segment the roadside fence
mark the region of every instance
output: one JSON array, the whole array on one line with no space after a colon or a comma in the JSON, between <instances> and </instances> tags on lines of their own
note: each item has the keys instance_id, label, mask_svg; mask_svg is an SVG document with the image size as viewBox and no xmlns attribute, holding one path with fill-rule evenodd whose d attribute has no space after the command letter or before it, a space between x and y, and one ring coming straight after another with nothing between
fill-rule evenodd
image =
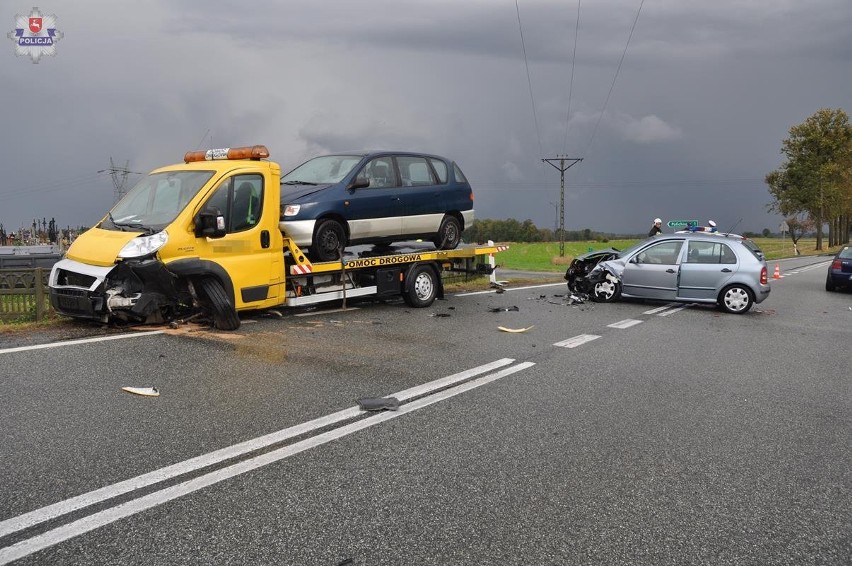
<instances>
[{"instance_id":1,"label":"roadside fence","mask_svg":"<svg viewBox=\"0 0 852 566\"><path fill-rule=\"evenodd\" d=\"M39 267L28 269L0 269L0 320L5 322L28 319L42 320L53 311L50 306L47 282L51 269Z\"/></svg>"}]
</instances>

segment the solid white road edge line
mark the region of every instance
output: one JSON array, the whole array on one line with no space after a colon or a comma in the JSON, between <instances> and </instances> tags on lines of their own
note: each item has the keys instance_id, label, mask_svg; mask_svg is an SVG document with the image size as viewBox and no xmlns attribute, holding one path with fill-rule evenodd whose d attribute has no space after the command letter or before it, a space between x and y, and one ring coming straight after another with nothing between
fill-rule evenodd
<instances>
[{"instance_id":1,"label":"solid white road edge line","mask_svg":"<svg viewBox=\"0 0 852 566\"><path fill-rule=\"evenodd\" d=\"M402 406L395 412L386 411L299 442L273 451L164 489L91 515L4 548L0 548L0 565L4 565L74 537L220 482L262 467L353 433L390 420L492 382L535 365L533 362L523 362L516 365L437 393Z\"/></svg>"},{"instance_id":2,"label":"solid white road edge line","mask_svg":"<svg viewBox=\"0 0 852 566\"><path fill-rule=\"evenodd\" d=\"M122 339L136 337L163 334L164 330L138 332L92 338L64 341L28 346L0 349L0 354L42 349L53 348L80 344Z\"/></svg>"},{"instance_id":3,"label":"solid white road edge line","mask_svg":"<svg viewBox=\"0 0 852 566\"><path fill-rule=\"evenodd\" d=\"M202 455L168 466L43 507L0 522L0 537L19 531L77 510L181 475L199 470L203 468L342 421L354 418L364 412L355 406L297 425ZM513 363L514 359L504 358L499 360L470 369L392 394L397 399L404 401Z\"/></svg>"}]
</instances>

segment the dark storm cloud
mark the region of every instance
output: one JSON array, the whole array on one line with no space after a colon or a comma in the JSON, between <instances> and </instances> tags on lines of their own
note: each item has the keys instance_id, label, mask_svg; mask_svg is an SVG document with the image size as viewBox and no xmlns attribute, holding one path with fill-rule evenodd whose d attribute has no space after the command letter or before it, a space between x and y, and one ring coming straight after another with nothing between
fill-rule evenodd
<instances>
[{"instance_id":1,"label":"dark storm cloud","mask_svg":"<svg viewBox=\"0 0 852 566\"><path fill-rule=\"evenodd\" d=\"M768 197L762 177L780 163L779 149L788 129L822 107L851 107L852 82L847 65L852 56L852 6L846 1L645 1L607 107L603 106L639 6L639 0L582 2L575 61L573 55L577 3L551 0L504 0L386 0L234 3L217 0L209 2L96 2L39 6L46 13L55 13L66 38L38 66L14 56L11 40L0 54L0 78L5 86L0 155L0 222L10 225L56 214L61 225L94 222L111 203L113 188L109 175L95 173L115 162L139 172L178 161L187 149L265 143L286 169L317 153L384 147L427 151L454 157L475 184L478 217L531 219L541 226L551 226L559 191L559 173L540 161L562 152L585 159L566 175L566 227L641 232L652 217L715 219L724 226L743 218L740 230L776 229L779 219L765 212ZM15 11L0 14L11 30ZM574 80L568 116L569 79L573 68ZM526 61L521 45L518 11L523 32Z\"/></svg>"}]
</instances>

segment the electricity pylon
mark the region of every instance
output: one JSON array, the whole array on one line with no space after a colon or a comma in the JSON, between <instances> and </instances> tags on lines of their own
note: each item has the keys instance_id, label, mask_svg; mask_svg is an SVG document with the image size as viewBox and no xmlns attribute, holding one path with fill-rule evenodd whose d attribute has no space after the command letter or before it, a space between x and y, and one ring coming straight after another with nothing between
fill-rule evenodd
<instances>
[{"instance_id":1,"label":"electricity pylon","mask_svg":"<svg viewBox=\"0 0 852 566\"><path fill-rule=\"evenodd\" d=\"M114 201L117 202L126 194L126 188L127 176L132 173L135 174L142 174L140 173L129 171L129 159L126 163L124 167L116 167L111 156L109 169L99 170L98 173L109 172L114 185Z\"/></svg>"}]
</instances>

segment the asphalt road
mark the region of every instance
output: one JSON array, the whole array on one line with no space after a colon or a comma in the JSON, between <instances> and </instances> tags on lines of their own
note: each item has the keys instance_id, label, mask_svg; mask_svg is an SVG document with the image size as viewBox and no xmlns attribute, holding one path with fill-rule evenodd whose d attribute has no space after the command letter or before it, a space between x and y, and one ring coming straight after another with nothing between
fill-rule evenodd
<instances>
[{"instance_id":1,"label":"asphalt road","mask_svg":"<svg viewBox=\"0 0 852 566\"><path fill-rule=\"evenodd\" d=\"M825 257L779 261L784 278L773 281L771 297L744 316L726 315L710 307L637 302L568 305L563 284L448 297L426 309L409 309L401 303L366 303L349 310L257 315L232 334L199 328L141 329L82 343L0 344L3 389L0 408L0 564L394 564L806 564L845 565L852 562L850 452L852 293L824 292ZM401 400L399 410L365 414L357 401L388 396ZM160 397L143 397L123 392L122 386L157 387Z\"/></svg>"}]
</instances>

